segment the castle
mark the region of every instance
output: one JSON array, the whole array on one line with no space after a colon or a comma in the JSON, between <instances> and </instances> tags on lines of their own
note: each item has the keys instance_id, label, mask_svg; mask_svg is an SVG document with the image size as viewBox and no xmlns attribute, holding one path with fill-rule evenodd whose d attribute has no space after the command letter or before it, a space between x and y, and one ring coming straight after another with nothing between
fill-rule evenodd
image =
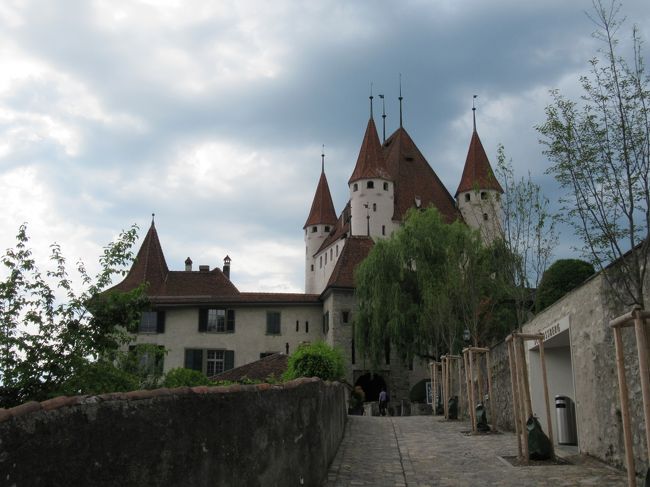
<instances>
[{"instance_id":1,"label":"castle","mask_svg":"<svg viewBox=\"0 0 650 487\"><path fill-rule=\"evenodd\" d=\"M323 340L342 349L346 360L346 379L349 383L363 386L369 401L375 399L381 387L387 387L393 400L408 399L411 387L428 376L428 367L424 360L409 364L400 363L388 347L381 371L370 372L369 365L354 349L353 316L356 310L354 269L367 256L377 239L387 238L402 224L409 209L435 206L448 223L459 219L480 230L485 239L490 240L499 234L501 187L495 178L474 124L464 169L454 196L450 194L404 128L400 113L400 127L381 144L373 117L371 97L371 111L357 160L348 182L350 199L337 217L323 164L310 211L303 227L305 244L305 294L240 292L230 280L230 259L226 256L222 269L202 265L197 272L188 256L183 272L168 269L153 220L129 274L115 288L128 291L143 282L149 282L147 292L152 304L152 311L144 313L135 342L155 344L168 350L163 366L165 371L179 366L199 370L210 376L254 361L277 352L289 354L304 341Z\"/></svg>"}]
</instances>

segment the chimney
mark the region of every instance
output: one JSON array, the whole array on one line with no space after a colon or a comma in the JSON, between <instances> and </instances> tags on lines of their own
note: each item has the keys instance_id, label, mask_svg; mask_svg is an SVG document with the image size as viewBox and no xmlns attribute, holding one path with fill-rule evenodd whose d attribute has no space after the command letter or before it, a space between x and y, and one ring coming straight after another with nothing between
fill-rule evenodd
<instances>
[{"instance_id":1,"label":"chimney","mask_svg":"<svg viewBox=\"0 0 650 487\"><path fill-rule=\"evenodd\" d=\"M230 279L230 270L231 258L227 255L224 259L223 268L223 272L225 276L229 279Z\"/></svg>"},{"instance_id":2,"label":"chimney","mask_svg":"<svg viewBox=\"0 0 650 487\"><path fill-rule=\"evenodd\" d=\"M199 265L199 271L202 272L209 272L210 268L209 265Z\"/></svg>"},{"instance_id":3,"label":"chimney","mask_svg":"<svg viewBox=\"0 0 650 487\"><path fill-rule=\"evenodd\" d=\"M187 272L191 272L192 270L192 261L190 257L188 255L188 257L185 261L185 271Z\"/></svg>"}]
</instances>

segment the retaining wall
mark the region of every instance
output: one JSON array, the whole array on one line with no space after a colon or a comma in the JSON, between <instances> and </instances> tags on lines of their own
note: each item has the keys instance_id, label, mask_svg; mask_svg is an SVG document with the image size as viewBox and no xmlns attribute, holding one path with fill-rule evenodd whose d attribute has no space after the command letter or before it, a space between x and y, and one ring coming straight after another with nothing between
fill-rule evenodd
<instances>
[{"instance_id":1,"label":"retaining wall","mask_svg":"<svg viewBox=\"0 0 650 487\"><path fill-rule=\"evenodd\" d=\"M277 387L266 384L243 386L179 388L92 396L61 397L40 403L32 402L7 410L0 410L0 485L20 487L87 485L102 486L140 486L144 485L191 486L235 485L264 486L320 485L342 439L346 417L344 386L315 379L298 379Z\"/></svg>"}]
</instances>

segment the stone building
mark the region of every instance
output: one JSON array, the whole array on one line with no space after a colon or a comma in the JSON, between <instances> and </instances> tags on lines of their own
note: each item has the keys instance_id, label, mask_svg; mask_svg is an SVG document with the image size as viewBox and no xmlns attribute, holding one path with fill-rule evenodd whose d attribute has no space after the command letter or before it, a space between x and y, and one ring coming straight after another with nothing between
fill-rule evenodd
<instances>
[{"instance_id":1,"label":"stone building","mask_svg":"<svg viewBox=\"0 0 650 487\"><path fill-rule=\"evenodd\" d=\"M135 343L153 343L169 350L164 362L164 370L182 366L201 370L210 375L251 362L273 352L291 353L301 342L323 340L342 349L346 360L346 380L351 384L363 386L368 400L376 400L381 387L387 387L393 401L408 400L409 389L429 375L425 360L401 364L388 346L380 371L370 372L368 363L355 351L353 321L356 308L354 270L370 251L375 240L389 237L403 222L407 212L412 208L436 207L447 222L464 219L468 225L482 230L488 240L499 232L499 196L503 191L495 178L477 132L475 123L461 180L454 198L442 183L402 125L381 144L371 112L356 162L348 182L349 200L338 215L335 210L323 164L310 210L303 228L305 244L305 294L251 293L240 292L230 280L230 259L226 256L223 269L200 266L196 272L189 257L184 271L170 271L167 266L153 221L129 275L116 288L124 290L131 289L142 282L149 282L148 293L154 309L144 315Z\"/></svg>"}]
</instances>

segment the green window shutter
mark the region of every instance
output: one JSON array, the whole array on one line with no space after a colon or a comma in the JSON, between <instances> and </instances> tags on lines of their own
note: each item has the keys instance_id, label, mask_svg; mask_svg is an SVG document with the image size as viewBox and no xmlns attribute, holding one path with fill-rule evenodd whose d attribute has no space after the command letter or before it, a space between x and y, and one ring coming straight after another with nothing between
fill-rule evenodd
<instances>
[{"instance_id":1,"label":"green window shutter","mask_svg":"<svg viewBox=\"0 0 650 487\"><path fill-rule=\"evenodd\" d=\"M207 309L199 309L199 315L198 330L199 332L203 332L207 331L207 327L208 311Z\"/></svg>"},{"instance_id":2,"label":"green window shutter","mask_svg":"<svg viewBox=\"0 0 650 487\"><path fill-rule=\"evenodd\" d=\"M227 318L226 331L229 332L234 332L235 330L235 310L231 309L227 309Z\"/></svg>"},{"instance_id":3,"label":"green window shutter","mask_svg":"<svg viewBox=\"0 0 650 487\"><path fill-rule=\"evenodd\" d=\"M229 370L234 368L234 351L230 350L225 350L224 370Z\"/></svg>"},{"instance_id":4,"label":"green window shutter","mask_svg":"<svg viewBox=\"0 0 650 487\"><path fill-rule=\"evenodd\" d=\"M203 350L199 349L185 349L185 368L186 368L203 372Z\"/></svg>"},{"instance_id":5,"label":"green window shutter","mask_svg":"<svg viewBox=\"0 0 650 487\"><path fill-rule=\"evenodd\" d=\"M157 333L164 333L165 331L165 323L166 315L165 311L158 311L157 314Z\"/></svg>"}]
</instances>

